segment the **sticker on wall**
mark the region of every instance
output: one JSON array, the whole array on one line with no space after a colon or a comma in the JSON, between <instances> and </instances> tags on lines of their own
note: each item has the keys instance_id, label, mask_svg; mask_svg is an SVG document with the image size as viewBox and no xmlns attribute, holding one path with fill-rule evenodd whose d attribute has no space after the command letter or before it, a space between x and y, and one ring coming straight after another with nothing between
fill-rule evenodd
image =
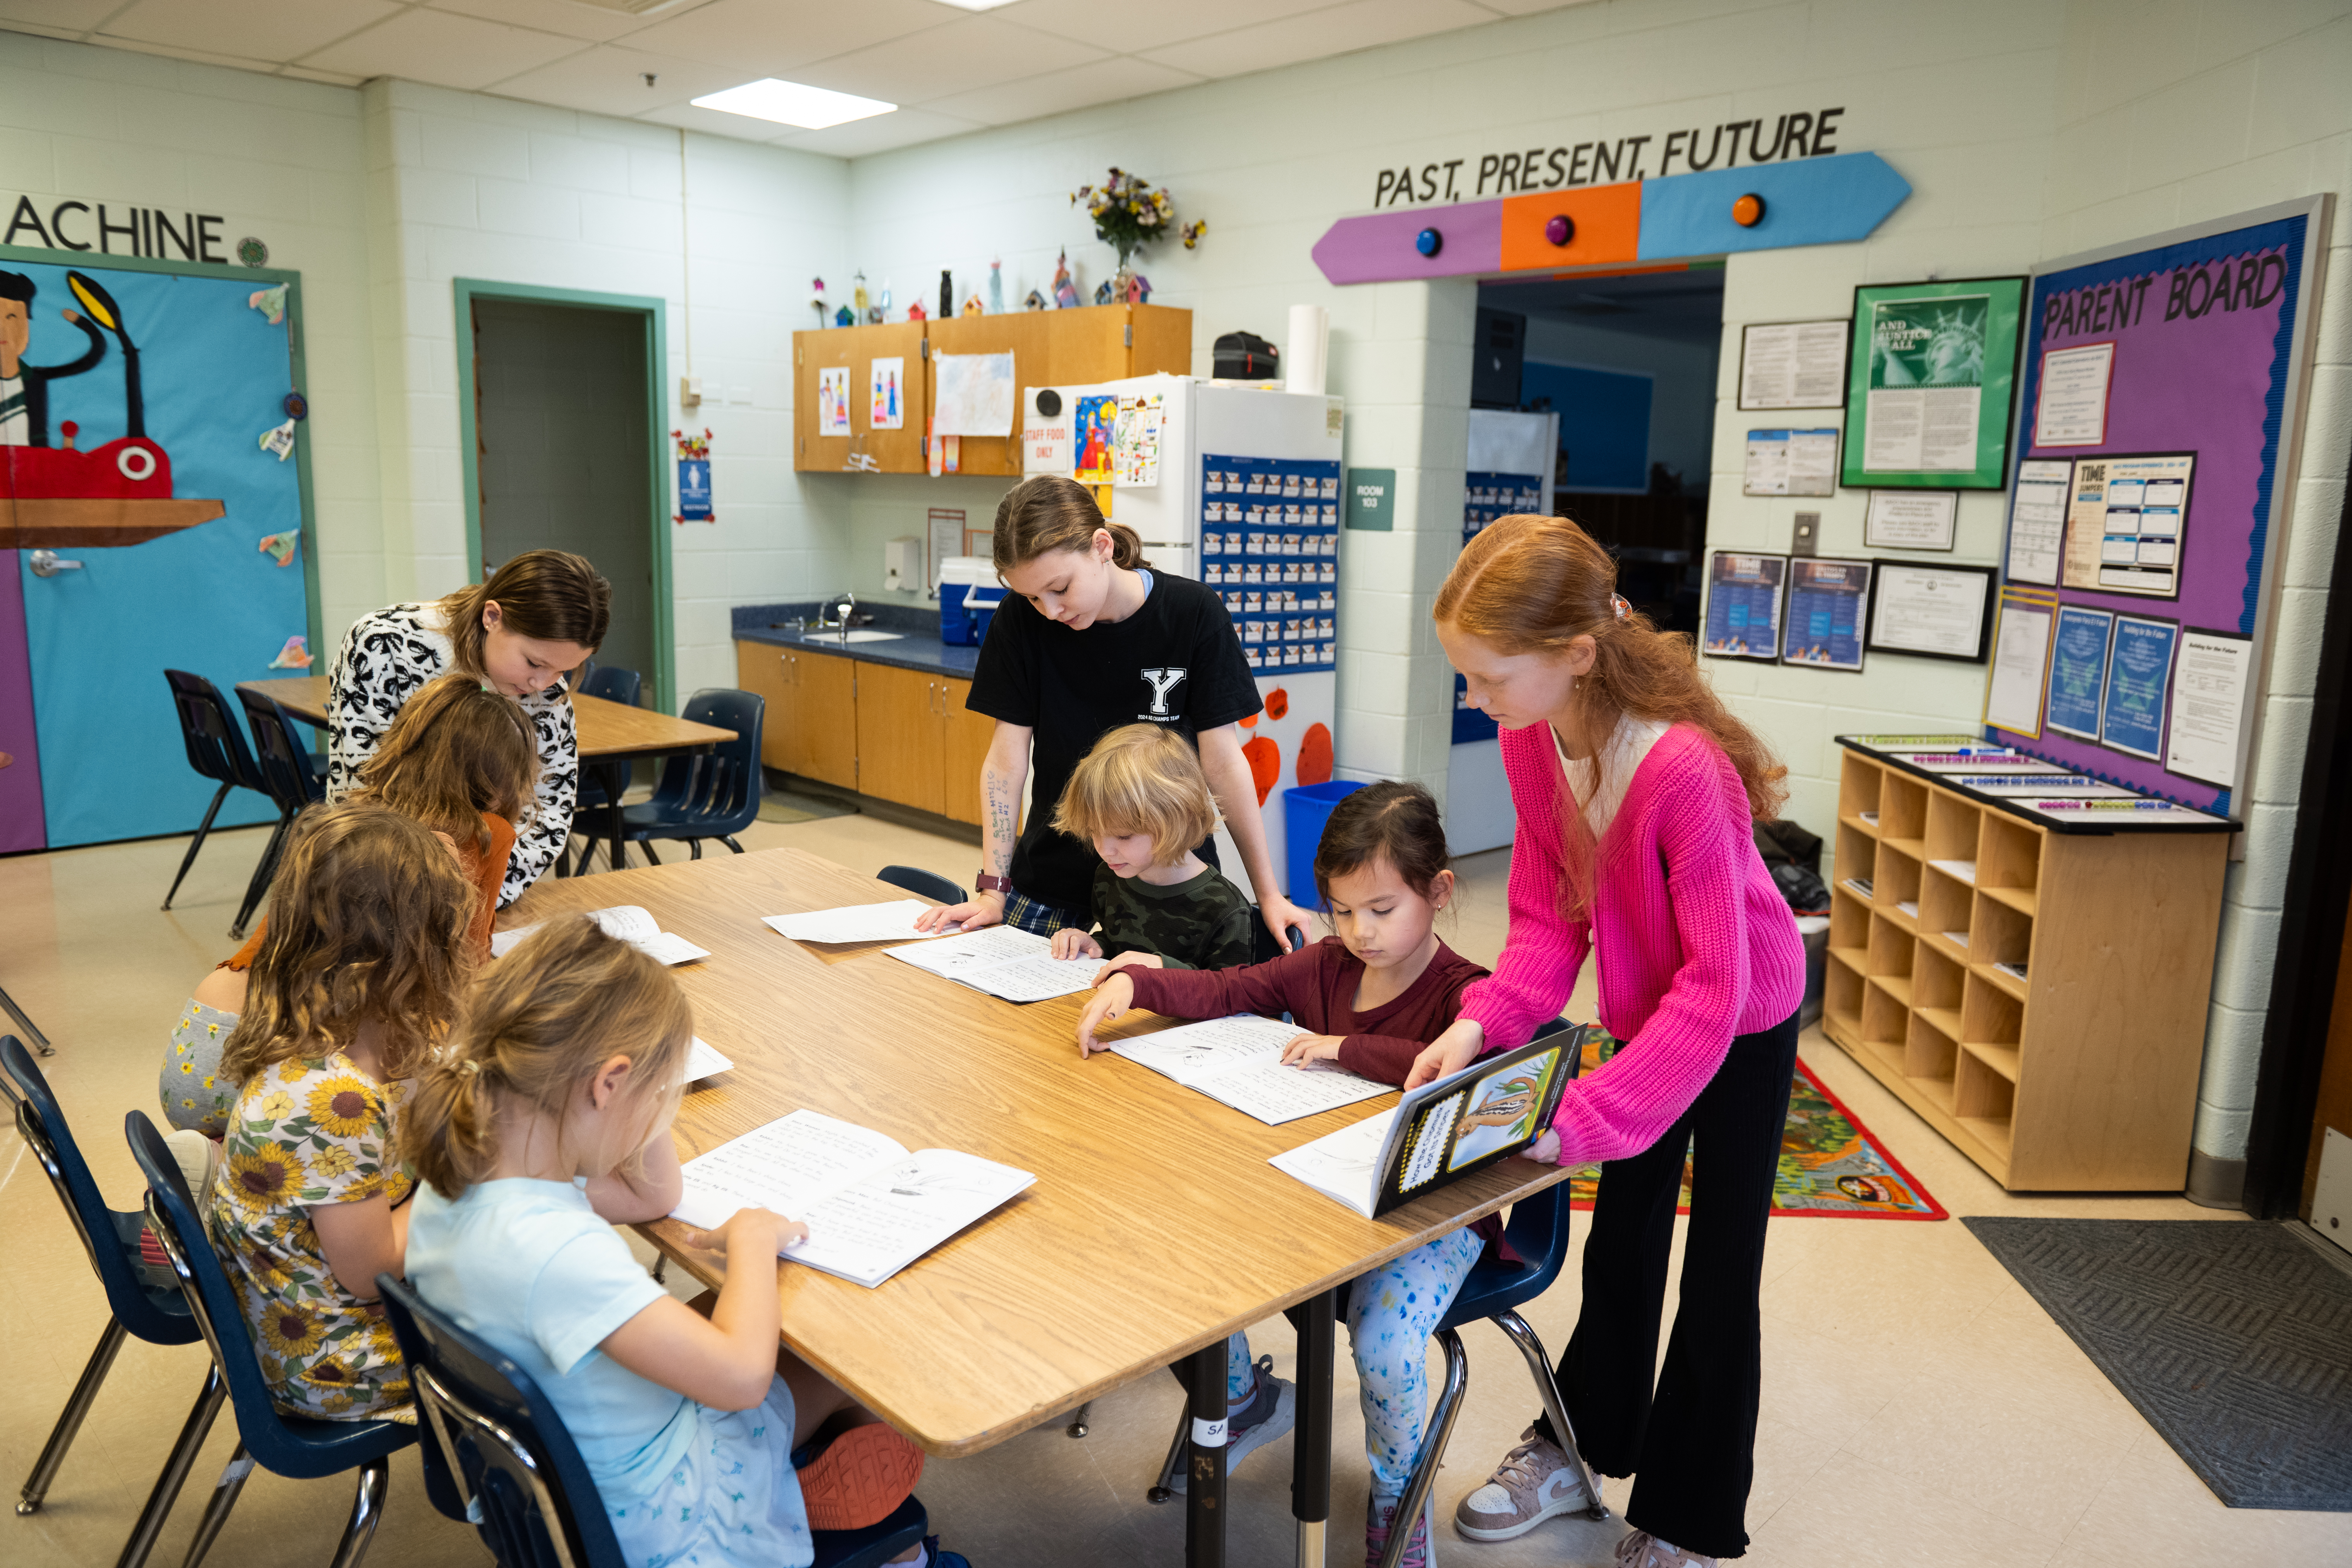
<instances>
[{"instance_id":1,"label":"sticker on wall","mask_svg":"<svg viewBox=\"0 0 2352 1568\"><path fill-rule=\"evenodd\" d=\"M301 531L298 528L264 536L258 542L257 551L271 555L278 568L288 566L295 559Z\"/></svg>"},{"instance_id":2,"label":"sticker on wall","mask_svg":"<svg viewBox=\"0 0 2352 1568\"><path fill-rule=\"evenodd\" d=\"M680 524L690 521L715 522L709 454L711 433L707 427L699 436L691 436L676 429L671 433L677 447L678 510L674 516L674 521Z\"/></svg>"},{"instance_id":3,"label":"sticker on wall","mask_svg":"<svg viewBox=\"0 0 2352 1568\"><path fill-rule=\"evenodd\" d=\"M309 669L314 658L307 648L307 637L303 635L290 636L267 668L289 669Z\"/></svg>"},{"instance_id":4,"label":"sticker on wall","mask_svg":"<svg viewBox=\"0 0 2352 1568\"><path fill-rule=\"evenodd\" d=\"M904 427L904 405L905 368L903 357L877 357L870 363L869 428L876 430L897 430Z\"/></svg>"},{"instance_id":5,"label":"sticker on wall","mask_svg":"<svg viewBox=\"0 0 2352 1568\"><path fill-rule=\"evenodd\" d=\"M273 454L281 463L294 451L297 420L289 418L281 424L264 432L258 439L258 448Z\"/></svg>"},{"instance_id":6,"label":"sticker on wall","mask_svg":"<svg viewBox=\"0 0 2352 1568\"><path fill-rule=\"evenodd\" d=\"M287 307L288 286L283 283L257 290L248 297L248 305L261 312L269 325L275 326L282 323Z\"/></svg>"},{"instance_id":7,"label":"sticker on wall","mask_svg":"<svg viewBox=\"0 0 2352 1568\"><path fill-rule=\"evenodd\" d=\"M849 416L850 372L847 366L820 368L817 388L819 435L824 437L846 437L852 434Z\"/></svg>"}]
</instances>

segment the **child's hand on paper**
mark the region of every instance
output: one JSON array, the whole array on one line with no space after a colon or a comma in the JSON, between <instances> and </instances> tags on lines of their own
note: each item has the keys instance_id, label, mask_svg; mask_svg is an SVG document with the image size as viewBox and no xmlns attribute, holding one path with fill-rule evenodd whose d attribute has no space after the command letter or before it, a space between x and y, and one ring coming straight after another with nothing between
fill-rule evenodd
<instances>
[{"instance_id":1,"label":"child's hand on paper","mask_svg":"<svg viewBox=\"0 0 2352 1568\"><path fill-rule=\"evenodd\" d=\"M719 1228L707 1231L688 1230L684 1238L686 1245L698 1249L754 1258L776 1255L785 1247L806 1238L809 1228L802 1222L787 1219L763 1208L749 1207L739 1210Z\"/></svg>"},{"instance_id":2,"label":"child's hand on paper","mask_svg":"<svg viewBox=\"0 0 2352 1568\"><path fill-rule=\"evenodd\" d=\"M1160 954L1138 950L1129 950L1110 960L1095 978L1098 986L1112 973L1120 969L1147 967L1158 969L1166 967Z\"/></svg>"},{"instance_id":3,"label":"child's hand on paper","mask_svg":"<svg viewBox=\"0 0 2352 1568\"><path fill-rule=\"evenodd\" d=\"M1338 1060L1344 1037L1320 1035L1300 1034L1286 1044L1280 1059L1283 1065L1305 1067L1318 1060Z\"/></svg>"},{"instance_id":4,"label":"child's hand on paper","mask_svg":"<svg viewBox=\"0 0 2352 1568\"><path fill-rule=\"evenodd\" d=\"M1005 905L1003 895L992 890L984 890L970 901L927 909L916 917L914 923L917 930L927 933L974 931L1003 922Z\"/></svg>"},{"instance_id":5,"label":"child's hand on paper","mask_svg":"<svg viewBox=\"0 0 2352 1568\"><path fill-rule=\"evenodd\" d=\"M1096 1031L1106 1024L1114 1021L1134 1005L1133 983L1122 973L1113 973L1097 986L1077 1025L1077 1037L1083 1058L1109 1047L1108 1044L1097 1040Z\"/></svg>"},{"instance_id":6,"label":"child's hand on paper","mask_svg":"<svg viewBox=\"0 0 2352 1568\"><path fill-rule=\"evenodd\" d=\"M1103 950L1093 935L1072 927L1064 927L1055 932L1052 939L1051 956L1057 960L1100 957Z\"/></svg>"}]
</instances>

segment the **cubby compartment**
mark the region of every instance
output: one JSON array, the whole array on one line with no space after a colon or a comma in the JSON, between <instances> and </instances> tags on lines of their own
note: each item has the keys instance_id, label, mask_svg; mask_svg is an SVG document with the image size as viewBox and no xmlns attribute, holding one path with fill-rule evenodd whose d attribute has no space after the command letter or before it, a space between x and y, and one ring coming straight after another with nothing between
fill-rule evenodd
<instances>
[{"instance_id":1,"label":"cubby compartment","mask_svg":"<svg viewBox=\"0 0 2352 1568\"><path fill-rule=\"evenodd\" d=\"M1906 844L1916 858L1921 854L1925 834L1928 791L1925 783L1889 773L1884 774L1880 795L1879 834L1883 842Z\"/></svg>"},{"instance_id":2,"label":"cubby compartment","mask_svg":"<svg viewBox=\"0 0 2352 1568\"><path fill-rule=\"evenodd\" d=\"M1881 783L1885 771L1875 761L1847 752L1843 756L1839 805L1841 818L1850 817L1877 826L1874 820L1880 816Z\"/></svg>"},{"instance_id":3,"label":"cubby compartment","mask_svg":"<svg viewBox=\"0 0 2352 1568\"><path fill-rule=\"evenodd\" d=\"M1977 887L1989 891L2033 893L2038 888L2042 835L2027 825L2000 814L1987 812L1984 818L1979 843ZM2032 900L2003 900L2031 914Z\"/></svg>"},{"instance_id":4,"label":"cubby compartment","mask_svg":"<svg viewBox=\"0 0 2352 1568\"><path fill-rule=\"evenodd\" d=\"M1844 820L1838 825L1833 870L1839 885L1843 885L1851 879L1863 886L1848 889L1860 898L1874 897L1877 843L1875 837L1853 821Z\"/></svg>"},{"instance_id":5,"label":"cubby compartment","mask_svg":"<svg viewBox=\"0 0 2352 1568\"><path fill-rule=\"evenodd\" d=\"M1874 912L1872 918L1868 943L1865 973L1872 976L1907 976L1911 973L1916 942L1910 933L1883 912Z\"/></svg>"},{"instance_id":6,"label":"cubby compartment","mask_svg":"<svg viewBox=\"0 0 2352 1568\"><path fill-rule=\"evenodd\" d=\"M1979 889L1974 905L1968 960L1973 963L2028 963L2034 917L2002 899L1997 891Z\"/></svg>"},{"instance_id":7,"label":"cubby compartment","mask_svg":"<svg viewBox=\"0 0 2352 1568\"><path fill-rule=\"evenodd\" d=\"M1926 827L1926 858L1968 864L1971 868L1978 857L1981 811L1967 800L1938 791L1929 798Z\"/></svg>"},{"instance_id":8,"label":"cubby compartment","mask_svg":"<svg viewBox=\"0 0 2352 1568\"><path fill-rule=\"evenodd\" d=\"M2006 1168L2012 1155L2012 1133L2016 1084L1976 1053L1964 1047L1956 1062L1951 1111L1962 1129L1978 1139L2004 1168L1996 1173L2006 1179Z\"/></svg>"},{"instance_id":9,"label":"cubby compartment","mask_svg":"<svg viewBox=\"0 0 2352 1568\"><path fill-rule=\"evenodd\" d=\"M1925 869L1920 902L1919 929L1922 933L1944 936L1965 952L1973 948L1968 934L1971 930L1974 889L1944 868L1930 863Z\"/></svg>"},{"instance_id":10,"label":"cubby compartment","mask_svg":"<svg viewBox=\"0 0 2352 1568\"><path fill-rule=\"evenodd\" d=\"M1957 1039L1960 1032L1960 1015L1967 976L1967 970L1945 952L1923 942L1916 948L1912 975L1911 1005L1940 1030Z\"/></svg>"},{"instance_id":11,"label":"cubby compartment","mask_svg":"<svg viewBox=\"0 0 2352 1568\"><path fill-rule=\"evenodd\" d=\"M2015 1051L2021 1037L2022 1005L2014 996L1971 975L1965 984L1962 1006L1961 1038L1964 1043Z\"/></svg>"},{"instance_id":12,"label":"cubby compartment","mask_svg":"<svg viewBox=\"0 0 2352 1568\"><path fill-rule=\"evenodd\" d=\"M1922 863L1916 853L1899 847L1891 842L1882 840L1876 858L1872 905L1876 911L1899 917L1906 931L1916 929L1917 904L1921 890Z\"/></svg>"},{"instance_id":13,"label":"cubby compartment","mask_svg":"<svg viewBox=\"0 0 2352 1568\"><path fill-rule=\"evenodd\" d=\"M1832 953L1850 949L1858 955L1868 942L1871 905L1843 886L1832 891L1830 945ZM1858 956L1852 960L1858 970L1862 965Z\"/></svg>"},{"instance_id":14,"label":"cubby compartment","mask_svg":"<svg viewBox=\"0 0 2352 1568\"><path fill-rule=\"evenodd\" d=\"M1864 983L1858 948L1850 952L1833 949L1825 967L1824 1013L1827 1023L1851 1035L1859 1034Z\"/></svg>"},{"instance_id":15,"label":"cubby compartment","mask_svg":"<svg viewBox=\"0 0 2352 1568\"><path fill-rule=\"evenodd\" d=\"M1915 1011L1911 1017L1904 1067L1905 1077L1932 1082L1950 1083L1954 1077L1959 1045L1952 1034L1940 1027L1929 1013Z\"/></svg>"},{"instance_id":16,"label":"cubby compartment","mask_svg":"<svg viewBox=\"0 0 2352 1568\"><path fill-rule=\"evenodd\" d=\"M1899 1068L1905 1059L1911 1016L1908 1007L1882 984L1883 977L1874 977L1864 985L1860 1030L1864 1044Z\"/></svg>"}]
</instances>

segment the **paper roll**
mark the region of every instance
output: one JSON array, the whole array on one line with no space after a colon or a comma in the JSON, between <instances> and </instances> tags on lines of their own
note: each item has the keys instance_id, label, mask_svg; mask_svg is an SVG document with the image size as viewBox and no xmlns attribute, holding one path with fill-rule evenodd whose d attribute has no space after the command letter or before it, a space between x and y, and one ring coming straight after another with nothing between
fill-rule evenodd
<instances>
[{"instance_id":1,"label":"paper roll","mask_svg":"<svg viewBox=\"0 0 2352 1568\"><path fill-rule=\"evenodd\" d=\"M1299 303L1290 307L1287 346L1284 362L1286 391L1321 395L1326 391L1328 316L1324 307Z\"/></svg>"}]
</instances>

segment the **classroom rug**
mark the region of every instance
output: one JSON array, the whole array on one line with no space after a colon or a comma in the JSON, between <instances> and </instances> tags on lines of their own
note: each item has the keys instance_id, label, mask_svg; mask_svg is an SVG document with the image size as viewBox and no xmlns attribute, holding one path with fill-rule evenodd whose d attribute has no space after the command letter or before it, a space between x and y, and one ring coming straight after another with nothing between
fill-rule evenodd
<instances>
[{"instance_id":1,"label":"classroom rug","mask_svg":"<svg viewBox=\"0 0 2352 1568\"><path fill-rule=\"evenodd\" d=\"M1969 1216L1963 1222L2227 1506L2352 1512L2352 1278L2281 1225L2238 1221L2133 1221Z\"/></svg>"},{"instance_id":2,"label":"classroom rug","mask_svg":"<svg viewBox=\"0 0 2352 1568\"><path fill-rule=\"evenodd\" d=\"M1852 1111L1798 1062L1770 1208L1773 1215L1942 1221L1948 1212L1886 1152ZM1586 1165L1570 1179L1573 1206L1590 1209L1598 1187L1599 1165ZM1589 1074L1612 1054L1619 1042L1604 1038L1589 1044L1582 1070ZM1690 1171L1686 1156L1677 1212L1688 1211Z\"/></svg>"}]
</instances>

